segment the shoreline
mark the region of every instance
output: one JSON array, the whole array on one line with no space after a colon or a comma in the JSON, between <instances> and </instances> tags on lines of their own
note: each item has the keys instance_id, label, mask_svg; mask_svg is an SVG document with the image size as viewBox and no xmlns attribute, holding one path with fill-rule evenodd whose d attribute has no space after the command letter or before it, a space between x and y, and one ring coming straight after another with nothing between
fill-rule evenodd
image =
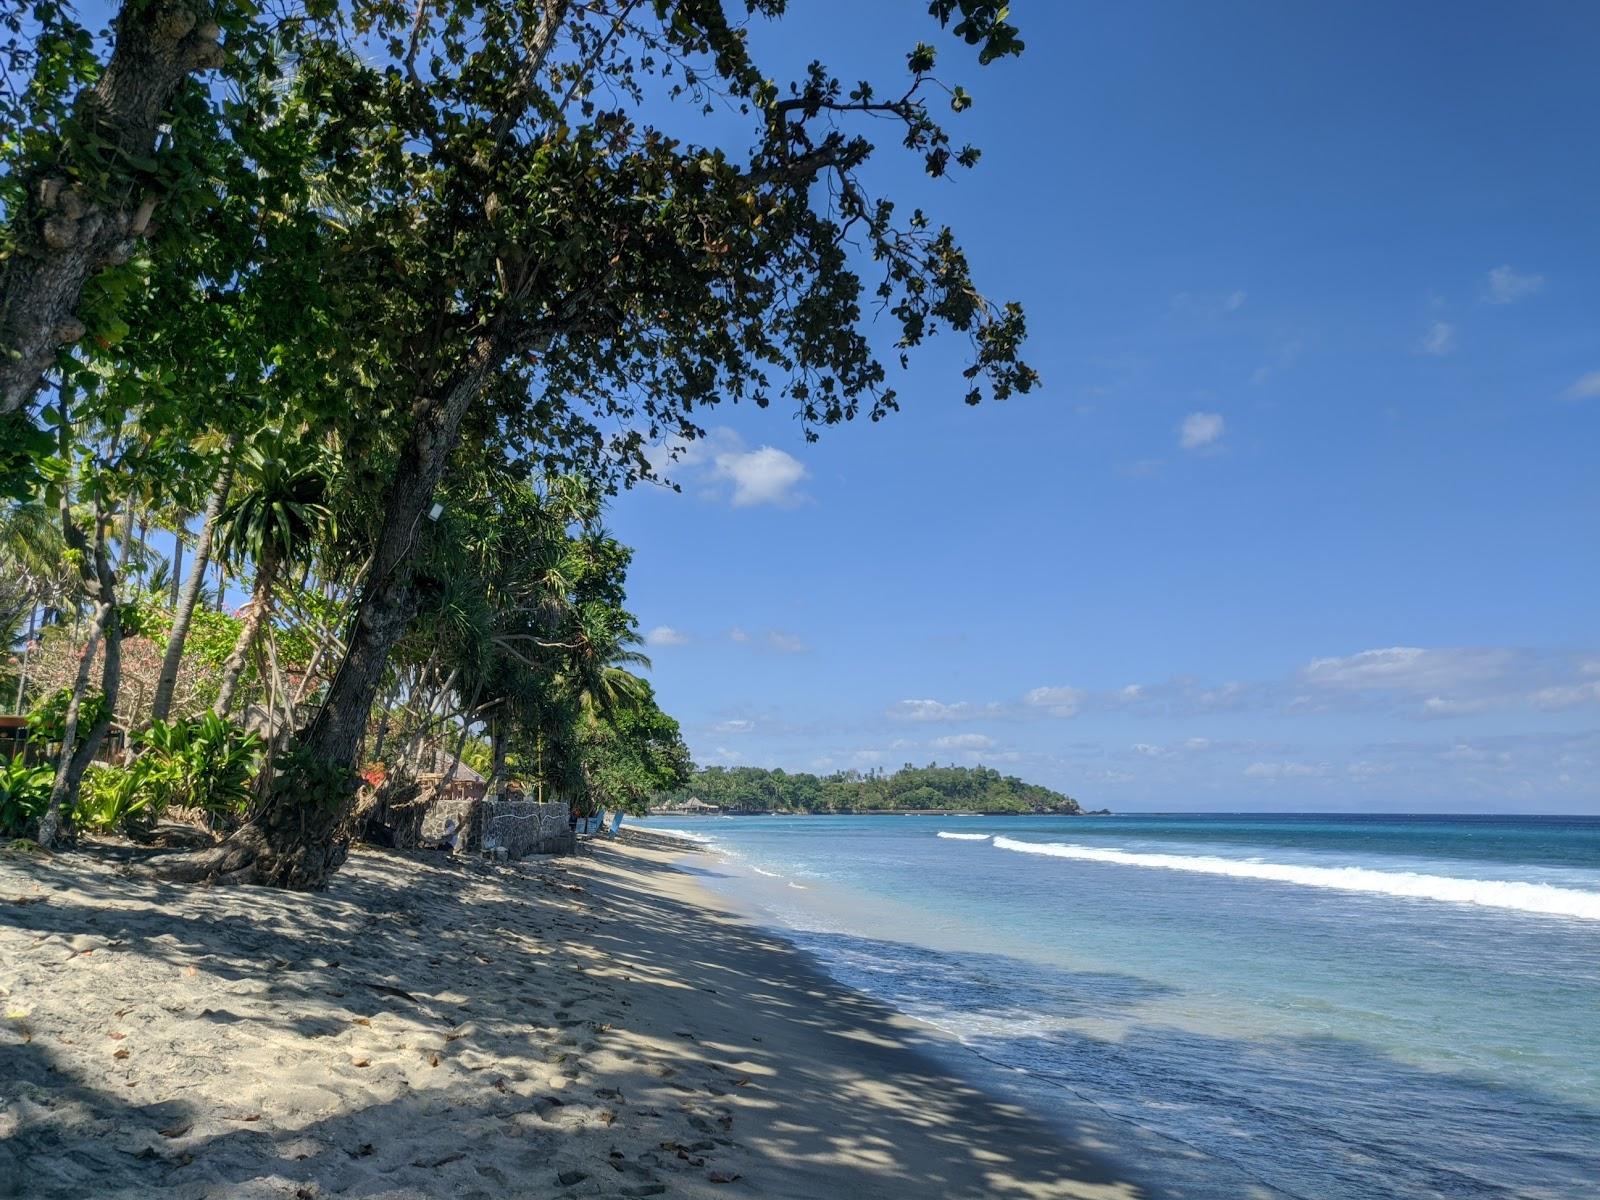
<instances>
[{"instance_id":1,"label":"shoreline","mask_svg":"<svg viewBox=\"0 0 1600 1200\"><path fill-rule=\"evenodd\" d=\"M778 816L786 817L889 816L999 817L1008 818L1059 816L1063 817L1114 816L1109 809L1066 811L1002 811L927 809L900 809L850 809L819 811L794 809L690 811L653 810L644 818L634 818L635 822L660 817L699 819L712 819L724 817ZM633 828L649 828L635 824Z\"/></svg>"},{"instance_id":2,"label":"shoreline","mask_svg":"<svg viewBox=\"0 0 1600 1200\"><path fill-rule=\"evenodd\" d=\"M325 893L305 895L246 888L184 889L129 879L98 852L47 859L0 853L1 1039L12 1068L0 1082L0 1196L371 1197L478 1196L1065 1197L1152 1200L1126 1165L971 1083L939 1061L954 1039L836 984L803 951L736 915L675 864L693 849L649 833L591 847L582 857L497 864L359 850Z\"/></svg>"}]
</instances>

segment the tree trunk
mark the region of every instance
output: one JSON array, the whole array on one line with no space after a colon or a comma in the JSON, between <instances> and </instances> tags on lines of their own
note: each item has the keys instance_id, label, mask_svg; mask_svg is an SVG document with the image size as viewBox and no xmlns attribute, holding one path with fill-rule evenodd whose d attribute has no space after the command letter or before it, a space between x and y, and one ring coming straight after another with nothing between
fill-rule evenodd
<instances>
[{"instance_id":1,"label":"tree trunk","mask_svg":"<svg viewBox=\"0 0 1600 1200\"><path fill-rule=\"evenodd\" d=\"M234 647L223 667L219 692L213 710L218 717L228 718L242 673L248 661L249 655L270 612L273 586L281 562L275 547L268 543L258 564L251 600Z\"/></svg>"},{"instance_id":2,"label":"tree trunk","mask_svg":"<svg viewBox=\"0 0 1600 1200\"><path fill-rule=\"evenodd\" d=\"M230 434L224 446L222 465L208 501L190 572L178 601L152 703L151 722L166 719L172 703L186 638L203 587L217 522L231 487L234 471L234 456L240 435Z\"/></svg>"},{"instance_id":3,"label":"tree trunk","mask_svg":"<svg viewBox=\"0 0 1600 1200\"><path fill-rule=\"evenodd\" d=\"M381 715L371 756L373 761L380 761L391 722L391 712L386 708Z\"/></svg>"},{"instance_id":4,"label":"tree trunk","mask_svg":"<svg viewBox=\"0 0 1600 1200\"><path fill-rule=\"evenodd\" d=\"M507 752L506 735L503 719L491 718L490 727L492 754L492 770L490 779L486 788L486 796L495 801L504 799L507 769Z\"/></svg>"},{"instance_id":5,"label":"tree trunk","mask_svg":"<svg viewBox=\"0 0 1600 1200\"><path fill-rule=\"evenodd\" d=\"M104 517L96 512L96 538L92 552L92 566L85 564L84 573L92 571L97 593L96 608L64 723L63 738L57 770L48 806L40 822L38 838L40 845L51 849L60 837L65 815L76 805L82 777L113 719L120 686L120 615L115 579L106 542ZM77 737L79 715L97 645L103 637L104 651L101 688L104 699L103 713L81 740ZM64 533L68 545L82 553L88 549L86 540L70 519L68 500L63 492L62 506Z\"/></svg>"},{"instance_id":6,"label":"tree trunk","mask_svg":"<svg viewBox=\"0 0 1600 1200\"><path fill-rule=\"evenodd\" d=\"M134 533L136 522L135 506L131 496L125 499L119 538L117 570L120 578L127 579L130 573L129 569L134 545Z\"/></svg>"},{"instance_id":7,"label":"tree trunk","mask_svg":"<svg viewBox=\"0 0 1600 1200\"><path fill-rule=\"evenodd\" d=\"M386 500L372 565L355 609L350 637L323 704L299 739L289 766L278 778L262 811L218 849L156 869L166 878L185 879L229 877L298 890L319 890L345 861L352 833L350 820L359 781L356 771L366 727L390 651L415 613L411 563L418 529L459 436L461 421L505 356L504 338L496 329L481 336L448 386L416 403L411 431Z\"/></svg>"},{"instance_id":8,"label":"tree trunk","mask_svg":"<svg viewBox=\"0 0 1600 1200\"><path fill-rule=\"evenodd\" d=\"M175 5L124 1L115 21L115 46L103 74L75 99L73 118L80 136L62 141L51 162L40 164L26 174L26 195L11 225L17 248L0 262L0 414L15 411L31 400L59 348L83 337L85 326L74 314L86 282L102 268L128 261L138 240L146 235L157 198L137 177L132 163L151 158L167 107L191 72L221 66L225 60L210 0L188 0ZM110 183L94 191L76 181L108 176Z\"/></svg>"},{"instance_id":9,"label":"tree trunk","mask_svg":"<svg viewBox=\"0 0 1600 1200\"><path fill-rule=\"evenodd\" d=\"M70 809L68 798L72 788L72 766L77 757L79 742L77 731L82 702L85 696L100 637L115 610L110 606L98 604L82 654L64 720L56 774L47 808L40 820L37 841L46 848L53 848L59 837L63 821L63 814Z\"/></svg>"},{"instance_id":10,"label":"tree trunk","mask_svg":"<svg viewBox=\"0 0 1600 1200\"><path fill-rule=\"evenodd\" d=\"M35 603L30 612L28 631L22 655L14 708L15 713L19 715L23 713L25 694L32 644L38 633L39 604Z\"/></svg>"},{"instance_id":11,"label":"tree trunk","mask_svg":"<svg viewBox=\"0 0 1600 1200\"><path fill-rule=\"evenodd\" d=\"M180 511L177 515L174 531L174 547L169 584L170 591L169 602L169 610L175 613L178 607L183 586L184 533L188 514Z\"/></svg>"}]
</instances>

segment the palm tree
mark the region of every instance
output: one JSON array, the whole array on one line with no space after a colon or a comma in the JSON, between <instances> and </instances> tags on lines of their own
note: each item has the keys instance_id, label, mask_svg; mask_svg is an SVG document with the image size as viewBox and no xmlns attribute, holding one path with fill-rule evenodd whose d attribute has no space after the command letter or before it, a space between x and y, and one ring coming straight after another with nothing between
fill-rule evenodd
<instances>
[{"instance_id":1,"label":"palm tree","mask_svg":"<svg viewBox=\"0 0 1600 1200\"><path fill-rule=\"evenodd\" d=\"M218 523L232 487L239 436L230 433L221 448L218 473L214 481L194 550L193 562L175 603L172 625L152 701L151 720L166 720L173 699L187 635L196 607L203 602L204 580ZM175 530L176 543L175 556L181 556L183 544L183 524L180 517ZM174 580L179 570L174 566Z\"/></svg>"},{"instance_id":2,"label":"palm tree","mask_svg":"<svg viewBox=\"0 0 1600 1200\"><path fill-rule=\"evenodd\" d=\"M222 517L222 554L236 565L249 558L256 567L251 599L244 609L242 628L224 668L214 712L225 718L230 712L246 662L271 609L273 588L283 568L306 558L315 542L331 526L332 514L326 503L330 475L325 454L281 436L252 446L241 455L240 470L246 481L245 489L225 508Z\"/></svg>"},{"instance_id":3,"label":"palm tree","mask_svg":"<svg viewBox=\"0 0 1600 1200\"><path fill-rule=\"evenodd\" d=\"M55 514L37 500L7 502L0 510L0 579L4 579L0 597L0 623L8 624L10 635L0 645L0 654L14 644L25 621L22 652L13 701L14 712L23 711L32 645L38 631L41 607L65 608L68 600L77 598L79 583L67 564L65 546Z\"/></svg>"}]
</instances>

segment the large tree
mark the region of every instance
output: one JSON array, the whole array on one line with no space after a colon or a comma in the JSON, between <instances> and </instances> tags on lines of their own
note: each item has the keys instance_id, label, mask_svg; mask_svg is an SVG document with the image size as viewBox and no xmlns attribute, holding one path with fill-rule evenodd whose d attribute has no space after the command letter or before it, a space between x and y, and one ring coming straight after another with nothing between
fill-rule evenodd
<instances>
[{"instance_id":1,"label":"large tree","mask_svg":"<svg viewBox=\"0 0 1600 1200\"><path fill-rule=\"evenodd\" d=\"M237 872L286 887L319 887L342 860L356 764L391 652L418 608L414 577L419 529L451 464L494 453L528 466L589 475L611 487L648 472L647 445L696 438L703 409L722 401L790 404L808 430L897 407L871 321L881 313L894 359L945 329L969 340L968 401L1029 390L1036 377L1017 357L1024 330L1020 309L985 301L951 232L871 192L863 171L876 146L864 130L888 128L936 177L976 161L977 151L953 143L933 113L937 103L959 112L971 98L938 82L933 48L917 44L895 89L843 85L816 63L785 89L770 81L719 0L451 0L416 6L358 0L343 11L338 36L304 42L278 126L293 130L338 218L317 287L300 306L322 320L308 349L271 337L273 367L264 375L233 369L228 379L322 403L321 420L359 414L345 429L350 491L371 513L369 552L343 651L324 698L258 816L214 856L186 867L197 873ZM929 12L990 59L1021 49L1001 5L983 0L933 0ZM709 131L742 119L745 135L695 142L676 131L710 112ZM748 0L751 15L780 19L783 0Z\"/></svg>"},{"instance_id":2,"label":"large tree","mask_svg":"<svg viewBox=\"0 0 1600 1200\"><path fill-rule=\"evenodd\" d=\"M60 349L79 342L88 326L77 311L86 286L100 271L126 263L152 227L152 219L173 182L156 153L158 138L179 92L197 73L224 65L223 28L244 35L256 8L249 0L174 0L170 3L128 0L113 21L111 51L103 63L94 52L94 39L68 4L47 0L31 6L28 23L8 15L10 40L0 47L10 87L0 94L0 113L18 166L0 179L0 415L12 413L31 401ZM25 74L29 86L14 87L14 77Z\"/></svg>"}]
</instances>

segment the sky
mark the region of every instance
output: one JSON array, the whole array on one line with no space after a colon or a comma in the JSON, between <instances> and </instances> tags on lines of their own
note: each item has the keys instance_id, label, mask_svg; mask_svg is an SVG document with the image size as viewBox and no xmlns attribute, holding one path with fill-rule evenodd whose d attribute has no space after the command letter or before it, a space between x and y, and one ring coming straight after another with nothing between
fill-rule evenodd
<instances>
[{"instance_id":1,"label":"sky","mask_svg":"<svg viewBox=\"0 0 1600 1200\"><path fill-rule=\"evenodd\" d=\"M981 762L1112 810L1319 810L1600 812L1600 471L1600 111L1593 86L1600 8L1583 4L1046 3L1014 6L1027 53L984 69L913 0L803 0L777 30L752 32L773 73L794 72L815 54L845 78L896 79L915 40L936 42L942 75L975 95L954 128L985 151L978 169L935 184L887 147L873 182L955 227L989 296L1023 302L1042 387L1031 395L968 409L954 340L893 371L904 410L881 423L840 426L810 446L788 414L720 408L672 474L682 493L644 486L618 499L610 524L637 551L629 584L663 706L680 719L697 762L820 771Z\"/></svg>"}]
</instances>

